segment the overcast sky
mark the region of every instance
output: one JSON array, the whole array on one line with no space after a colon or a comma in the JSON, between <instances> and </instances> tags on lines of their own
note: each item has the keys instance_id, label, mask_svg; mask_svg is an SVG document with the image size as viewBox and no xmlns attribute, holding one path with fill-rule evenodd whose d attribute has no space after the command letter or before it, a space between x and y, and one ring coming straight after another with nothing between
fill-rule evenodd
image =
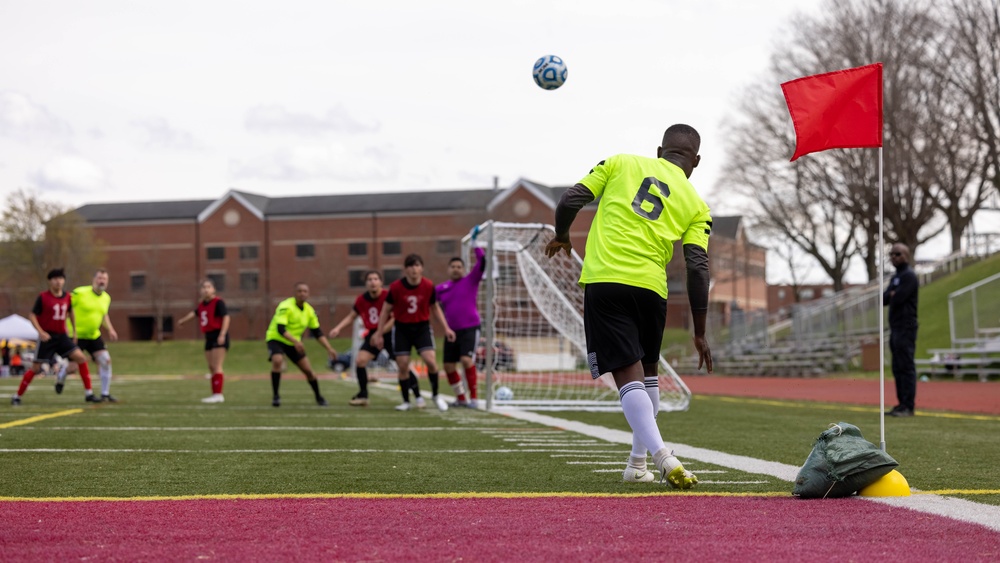
<instances>
[{"instance_id":1,"label":"overcast sky","mask_svg":"<svg viewBox=\"0 0 1000 563\"><path fill-rule=\"evenodd\" d=\"M233 188L269 196L490 187L495 176L503 188L522 177L548 185L573 185L600 159L623 152L652 155L667 124L685 121L702 131L702 163L691 179L705 196L717 181L723 157L718 130L723 118L733 113L742 88L759 77L795 11L815 12L821 0L712 1L688 2L641 0L519 0L494 3L444 0L356 2L281 0L139 2L135 1L0 1L0 196L24 187L74 206L98 202L216 198ZM542 91L530 79L534 61L544 54L559 54L568 64L569 78L560 90ZM739 213L730 202L708 199L716 213Z\"/></svg>"}]
</instances>

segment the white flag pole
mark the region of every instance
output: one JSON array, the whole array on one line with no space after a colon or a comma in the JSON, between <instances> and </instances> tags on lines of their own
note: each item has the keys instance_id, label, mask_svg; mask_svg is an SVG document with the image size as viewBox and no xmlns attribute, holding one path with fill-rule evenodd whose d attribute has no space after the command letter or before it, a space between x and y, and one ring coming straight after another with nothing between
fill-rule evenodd
<instances>
[{"instance_id":1,"label":"white flag pole","mask_svg":"<svg viewBox=\"0 0 1000 563\"><path fill-rule=\"evenodd\" d=\"M882 302L884 291L884 241L883 182L883 149L880 145L878 152L878 220L879 224L878 247L879 306L878 311L879 351L879 382L880 404L880 447L882 451L886 452L885 427L885 371L884 352L885 348L884 317L884 308Z\"/></svg>"}]
</instances>

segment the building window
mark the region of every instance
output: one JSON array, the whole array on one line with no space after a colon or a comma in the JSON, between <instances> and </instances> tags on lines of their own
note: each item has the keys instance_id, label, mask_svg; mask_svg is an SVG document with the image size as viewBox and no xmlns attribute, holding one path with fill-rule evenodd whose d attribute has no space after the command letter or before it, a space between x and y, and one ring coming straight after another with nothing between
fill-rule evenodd
<instances>
[{"instance_id":1,"label":"building window","mask_svg":"<svg viewBox=\"0 0 1000 563\"><path fill-rule=\"evenodd\" d=\"M240 272L240 289L243 291L254 291L258 290L259 284L259 275L257 271Z\"/></svg>"},{"instance_id":2,"label":"building window","mask_svg":"<svg viewBox=\"0 0 1000 563\"><path fill-rule=\"evenodd\" d=\"M387 256L394 255L402 255L402 243L399 241L384 241L382 244L382 254Z\"/></svg>"},{"instance_id":3,"label":"building window","mask_svg":"<svg viewBox=\"0 0 1000 563\"><path fill-rule=\"evenodd\" d=\"M258 259L259 247L256 245L243 245L239 247L239 256L240 260L254 260Z\"/></svg>"},{"instance_id":4,"label":"building window","mask_svg":"<svg viewBox=\"0 0 1000 563\"><path fill-rule=\"evenodd\" d=\"M438 240L436 244L436 250L438 254L450 254L452 255L456 253L457 245L456 240Z\"/></svg>"},{"instance_id":5,"label":"building window","mask_svg":"<svg viewBox=\"0 0 1000 563\"><path fill-rule=\"evenodd\" d=\"M311 243L305 243L303 244L296 244L296 258L306 259L315 257L315 245Z\"/></svg>"},{"instance_id":6,"label":"building window","mask_svg":"<svg viewBox=\"0 0 1000 563\"><path fill-rule=\"evenodd\" d=\"M822 289L822 296L825 297L829 297L834 295L835 293L834 289L830 287Z\"/></svg>"},{"instance_id":7,"label":"building window","mask_svg":"<svg viewBox=\"0 0 1000 563\"><path fill-rule=\"evenodd\" d=\"M138 273L136 274L131 274L130 282L131 290L134 291L143 291L146 287L146 275L143 273Z\"/></svg>"},{"instance_id":8,"label":"building window","mask_svg":"<svg viewBox=\"0 0 1000 563\"><path fill-rule=\"evenodd\" d=\"M815 296L813 288L807 288L800 290L799 295L800 299L805 301L812 300Z\"/></svg>"},{"instance_id":9,"label":"building window","mask_svg":"<svg viewBox=\"0 0 1000 563\"><path fill-rule=\"evenodd\" d=\"M206 276L207 279L213 283L217 292L221 292L225 291L225 273L208 273Z\"/></svg>"},{"instance_id":10,"label":"building window","mask_svg":"<svg viewBox=\"0 0 1000 563\"><path fill-rule=\"evenodd\" d=\"M384 284L387 285L403 277L403 273L402 269L396 268L386 268L383 272Z\"/></svg>"},{"instance_id":11,"label":"building window","mask_svg":"<svg viewBox=\"0 0 1000 563\"><path fill-rule=\"evenodd\" d=\"M348 271L349 277L349 286L353 288L365 287L366 278L365 273L366 275L367 270L361 269L353 269Z\"/></svg>"},{"instance_id":12,"label":"building window","mask_svg":"<svg viewBox=\"0 0 1000 563\"><path fill-rule=\"evenodd\" d=\"M363 242L357 242L353 243L348 243L348 252L349 256L367 256L367 243Z\"/></svg>"},{"instance_id":13,"label":"building window","mask_svg":"<svg viewBox=\"0 0 1000 563\"><path fill-rule=\"evenodd\" d=\"M206 248L206 259L209 261L220 261L225 259L225 247L217 246L210 246Z\"/></svg>"},{"instance_id":14,"label":"building window","mask_svg":"<svg viewBox=\"0 0 1000 563\"><path fill-rule=\"evenodd\" d=\"M780 300L784 300L786 296L786 291L783 289L779 289L777 293L777 298Z\"/></svg>"}]
</instances>

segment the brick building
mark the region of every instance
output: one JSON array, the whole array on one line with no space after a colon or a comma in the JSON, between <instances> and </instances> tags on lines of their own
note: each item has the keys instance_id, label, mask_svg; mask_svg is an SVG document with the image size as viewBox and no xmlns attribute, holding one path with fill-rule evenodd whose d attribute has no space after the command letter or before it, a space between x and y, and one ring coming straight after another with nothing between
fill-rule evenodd
<instances>
[{"instance_id":1,"label":"brick building","mask_svg":"<svg viewBox=\"0 0 1000 563\"><path fill-rule=\"evenodd\" d=\"M357 294L363 291L365 271L381 270L387 282L401 277L404 256L418 252L425 260L425 275L435 281L443 280L449 258L460 253L460 240L475 225L487 220L552 223L554 208L565 187L548 187L522 179L507 189L489 189L284 197L272 198L233 190L214 200L88 204L77 209L105 246L113 299L111 317L122 339L138 340L155 338L161 325L163 338L197 338L197 327L188 325L175 333L174 321L196 305L198 280L212 278L233 315L231 334L236 339L261 339L277 302L292 295L294 283L302 280L311 286L311 302L327 329L349 311ZM713 307L724 310L742 299L746 308L767 307L762 250L746 242L739 217L716 217L712 235ZM682 252L668 269L671 277L668 326L687 327L688 319ZM574 247L583 255L586 235L597 206L592 204L580 212L571 232ZM86 283L87 277L71 280L72 284Z\"/></svg>"}]
</instances>

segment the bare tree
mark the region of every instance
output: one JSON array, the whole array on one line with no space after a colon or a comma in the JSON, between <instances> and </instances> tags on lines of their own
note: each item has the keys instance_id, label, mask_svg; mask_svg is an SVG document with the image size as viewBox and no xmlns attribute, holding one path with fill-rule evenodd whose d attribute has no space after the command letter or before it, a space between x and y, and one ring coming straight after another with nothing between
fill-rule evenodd
<instances>
[{"instance_id":1,"label":"bare tree","mask_svg":"<svg viewBox=\"0 0 1000 563\"><path fill-rule=\"evenodd\" d=\"M68 211L59 204L41 199L33 192L18 190L7 199L7 205L0 216L0 278L0 286L7 299L10 313L24 311L35 298L38 280L43 279L47 270L57 267L65 267L71 280L85 281L104 259L102 244L95 240L93 232L77 214Z\"/></svg>"}]
</instances>

